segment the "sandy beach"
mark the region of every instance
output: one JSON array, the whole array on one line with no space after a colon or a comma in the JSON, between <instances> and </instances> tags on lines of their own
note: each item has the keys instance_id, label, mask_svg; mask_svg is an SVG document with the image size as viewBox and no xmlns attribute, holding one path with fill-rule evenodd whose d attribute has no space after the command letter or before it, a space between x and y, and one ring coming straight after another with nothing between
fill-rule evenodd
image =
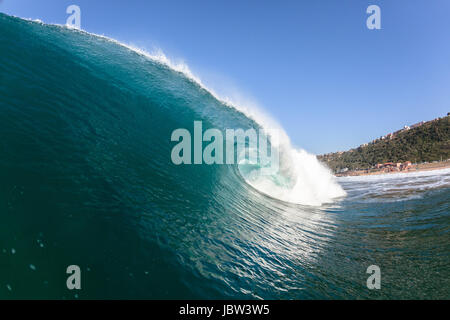
<instances>
[{"instance_id":1,"label":"sandy beach","mask_svg":"<svg viewBox=\"0 0 450 320\"><path fill-rule=\"evenodd\" d=\"M350 171L343 173L338 173L334 175L338 177L351 176L379 175L383 174L406 173L426 171L437 170L443 169L450 168L450 159L445 161L434 162L428 163L412 164L409 168L402 170L375 169L368 169L364 170Z\"/></svg>"}]
</instances>

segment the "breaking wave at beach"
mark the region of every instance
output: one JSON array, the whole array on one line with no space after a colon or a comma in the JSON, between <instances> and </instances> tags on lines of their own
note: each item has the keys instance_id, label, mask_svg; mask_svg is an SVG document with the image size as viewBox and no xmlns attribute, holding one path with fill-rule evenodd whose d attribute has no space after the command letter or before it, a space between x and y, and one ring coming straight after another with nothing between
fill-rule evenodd
<instances>
[{"instance_id":1,"label":"breaking wave at beach","mask_svg":"<svg viewBox=\"0 0 450 320\"><path fill-rule=\"evenodd\" d=\"M448 171L432 174L384 177L336 178L314 156L292 146L284 131L260 111L221 98L195 77L186 65L174 63L160 53L152 55L107 38L63 27L25 20L0 14L0 192L0 298L44 298L73 299L75 294L64 287L66 266L79 264L86 278L86 286L78 293L80 298L152 298L161 299L232 298L267 299L394 298L449 297L448 272L449 233L449 198ZM171 162L172 132L178 128L191 129L194 121L202 120L203 128L233 129L270 128L280 130L280 171L272 175L262 175L258 166L239 163L235 165L176 165ZM370 291L365 286L367 265L378 264L386 275L382 290ZM419 196L407 196L411 190Z\"/></svg>"}]
</instances>

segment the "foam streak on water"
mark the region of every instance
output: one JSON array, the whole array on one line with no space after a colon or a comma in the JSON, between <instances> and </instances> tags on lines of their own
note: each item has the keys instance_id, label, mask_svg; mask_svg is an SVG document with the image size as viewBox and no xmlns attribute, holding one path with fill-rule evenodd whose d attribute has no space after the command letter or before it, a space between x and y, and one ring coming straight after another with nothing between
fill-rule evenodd
<instances>
[{"instance_id":1,"label":"foam streak on water","mask_svg":"<svg viewBox=\"0 0 450 320\"><path fill-rule=\"evenodd\" d=\"M342 184L349 194L349 198L353 200L362 199L366 201L373 201L383 199L386 201L401 201L413 198L422 198L426 193L426 191L437 189L450 187L450 168L445 169L425 171L418 172L398 173L363 176L351 176L338 178L338 181Z\"/></svg>"}]
</instances>

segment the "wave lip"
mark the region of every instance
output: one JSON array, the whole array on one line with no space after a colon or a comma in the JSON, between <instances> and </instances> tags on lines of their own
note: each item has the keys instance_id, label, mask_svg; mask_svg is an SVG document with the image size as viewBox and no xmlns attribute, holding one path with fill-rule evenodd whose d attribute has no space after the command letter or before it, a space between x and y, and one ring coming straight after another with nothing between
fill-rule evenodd
<instances>
[{"instance_id":1,"label":"wave lip","mask_svg":"<svg viewBox=\"0 0 450 320\"><path fill-rule=\"evenodd\" d=\"M170 59L159 49L152 53L147 51L105 36L92 33L82 30L71 28L65 25L52 25L76 33L83 33L111 42L134 52L152 61L160 64L182 75L207 92L224 107L236 110L255 122L268 132L275 130L280 133L280 143L278 149L280 156L280 169L278 173L270 176L261 173L262 168L258 167L239 166L241 174L245 181L260 192L280 200L298 204L318 206L332 202L337 198L345 196L345 192L337 182L331 172L312 155L301 149L297 149L293 147L287 134L276 121L264 112L256 105L251 103L245 105L237 103L231 98L219 96L214 89L207 87L198 76L194 74L185 62L175 62ZM41 21L26 20L31 23L46 24Z\"/></svg>"}]
</instances>

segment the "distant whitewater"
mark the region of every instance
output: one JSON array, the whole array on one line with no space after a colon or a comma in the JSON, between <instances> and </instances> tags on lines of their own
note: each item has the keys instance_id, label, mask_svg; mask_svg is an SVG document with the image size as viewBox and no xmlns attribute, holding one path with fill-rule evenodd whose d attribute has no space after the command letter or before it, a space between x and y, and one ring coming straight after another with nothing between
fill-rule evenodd
<instances>
[{"instance_id":1,"label":"distant whitewater","mask_svg":"<svg viewBox=\"0 0 450 320\"><path fill-rule=\"evenodd\" d=\"M449 190L447 174L432 177L424 190L420 177L401 182L337 180L313 155L292 147L285 133L281 139L279 172L273 176L260 175L260 168L242 163L238 165L176 165L171 162L171 133L178 128L192 128L194 121L202 120L204 130L211 128L225 129L278 128L270 118L251 108L233 103L209 90L182 64L174 64L162 54L150 55L107 38L58 26L0 15L0 298L77 298L64 287L66 266L79 264L86 283L78 298L167 298L171 299L226 298L275 299L404 297L416 298L425 293L435 297L448 297L449 261ZM378 264L386 275L380 291L372 292L365 287L367 265ZM402 188L400 197L393 192L386 196L386 185Z\"/></svg>"}]
</instances>

